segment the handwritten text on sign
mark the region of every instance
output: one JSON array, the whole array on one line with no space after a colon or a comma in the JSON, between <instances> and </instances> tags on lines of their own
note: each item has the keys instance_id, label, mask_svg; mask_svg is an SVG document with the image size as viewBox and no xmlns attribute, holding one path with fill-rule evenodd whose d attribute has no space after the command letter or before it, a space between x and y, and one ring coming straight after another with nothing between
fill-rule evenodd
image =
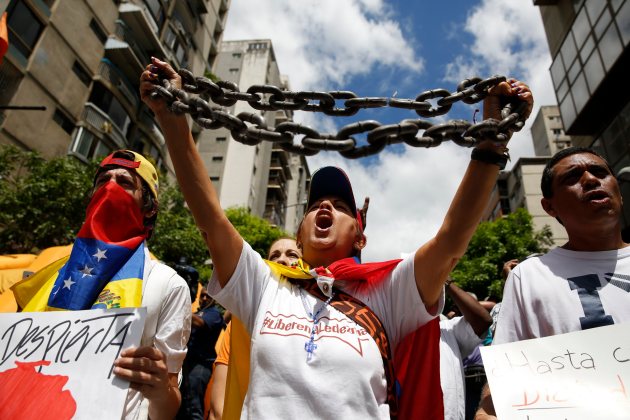
<instances>
[{"instance_id":1,"label":"handwritten text on sign","mask_svg":"<svg viewBox=\"0 0 630 420\"><path fill-rule=\"evenodd\" d=\"M485 347L481 351L498 419L521 419L525 420L552 419L570 420L593 419L630 419L630 323L609 326L538 339Z\"/></svg>"},{"instance_id":2,"label":"handwritten text on sign","mask_svg":"<svg viewBox=\"0 0 630 420\"><path fill-rule=\"evenodd\" d=\"M0 386L0 418L6 418L10 410L18 410L22 416L25 410L46 410L44 418L55 409L75 418L120 418L125 400L129 383L119 379L112 373L113 363L123 349L139 345L146 314L145 308L0 314Z\"/></svg>"}]
</instances>

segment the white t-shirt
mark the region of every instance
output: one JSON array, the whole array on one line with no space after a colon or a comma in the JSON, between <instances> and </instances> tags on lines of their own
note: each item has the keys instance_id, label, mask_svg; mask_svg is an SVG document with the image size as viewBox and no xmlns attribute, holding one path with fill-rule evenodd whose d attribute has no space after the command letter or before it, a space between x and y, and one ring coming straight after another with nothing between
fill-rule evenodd
<instances>
[{"instance_id":1,"label":"white t-shirt","mask_svg":"<svg viewBox=\"0 0 630 420\"><path fill-rule=\"evenodd\" d=\"M578 252L557 248L540 257L529 258L514 268L507 279L493 343L498 344L571 332L594 327L630 321L630 246L619 250L595 252Z\"/></svg>"},{"instance_id":2,"label":"white t-shirt","mask_svg":"<svg viewBox=\"0 0 630 420\"><path fill-rule=\"evenodd\" d=\"M477 336L469 323L462 316L440 321L440 381L443 393L444 407L444 420L465 420L465 378L462 360L470 354L483 340Z\"/></svg>"},{"instance_id":3,"label":"white t-shirt","mask_svg":"<svg viewBox=\"0 0 630 420\"><path fill-rule=\"evenodd\" d=\"M191 318L192 314L189 288L185 281L172 268L149 258L148 249L145 253L145 278L143 285L142 306L147 308L147 315L140 346L152 346L163 352L166 356L167 366L170 373L179 373L187 350L187 344L191 328ZM148 400L145 400L141 393L130 388L128 392L122 418L128 420L146 419L148 415Z\"/></svg>"},{"instance_id":4,"label":"white t-shirt","mask_svg":"<svg viewBox=\"0 0 630 420\"><path fill-rule=\"evenodd\" d=\"M310 339L313 323L307 312L316 313L324 306L323 302L283 278L279 280L273 277L268 266L248 244L244 243L238 264L226 287L222 289L214 276L208 286L208 292L242 321L251 334L252 342L249 388L240 418L325 419L340 418L344 419L389 418L389 408L386 402L387 387L382 359L377 345L366 331L337 310L329 306L324 307L317 317L319 322L314 335L314 342L317 346L308 362L305 345ZM426 310L419 296L414 278L412 256L402 261L376 288L358 287L353 283L334 282L336 286L370 306L385 326L392 349L406 335L433 318ZM443 304L443 294L436 312L440 314Z\"/></svg>"}]
</instances>

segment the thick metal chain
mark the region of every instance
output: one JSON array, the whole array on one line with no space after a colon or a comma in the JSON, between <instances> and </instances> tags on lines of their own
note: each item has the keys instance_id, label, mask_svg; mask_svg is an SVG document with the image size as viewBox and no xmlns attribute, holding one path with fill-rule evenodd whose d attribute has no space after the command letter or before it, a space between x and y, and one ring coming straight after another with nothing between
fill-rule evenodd
<instances>
[{"instance_id":1,"label":"thick metal chain","mask_svg":"<svg viewBox=\"0 0 630 420\"><path fill-rule=\"evenodd\" d=\"M264 140L276 143L284 150L304 155L315 155L321 150L337 151L346 158L360 158L378 153L388 145L403 143L416 147L435 147L449 140L463 147L471 147L486 139L507 143L512 131L519 131L524 125L523 113L526 107L525 102L514 98L506 98L501 114L502 120L490 119L474 124L464 120L451 120L437 125L423 119L404 119L400 123L384 125L374 120L361 121L344 126L335 134L323 134L312 128L290 121L281 123L274 127L268 127L262 115L250 112L242 112L234 116L224 107L230 107L238 101L245 101L254 109L264 111L277 110L321 112L331 116L351 116L366 108L390 107L414 110L421 117L428 118L446 114L456 102L474 104L483 100L487 95L489 89L506 80L505 76L494 76L483 80L477 77L462 81L453 93L441 88L422 92L414 99L404 99L381 97L359 97L352 91L317 92L313 91L286 91L272 85L253 85L242 93L235 83L226 81L214 82L206 77L195 77L189 70L182 69L178 72L182 78L182 89L173 88L168 80L162 80L152 94L154 98L159 96L164 98L173 112L190 114L193 120L202 127L208 129L227 128L235 140L248 145L255 145ZM357 145L357 140L352 136L367 132L367 145ZM430 99L438 99L435 107L430 103ZM337 107L337 101L343 101L343 107Z\"/></svg>"}]
</instances>

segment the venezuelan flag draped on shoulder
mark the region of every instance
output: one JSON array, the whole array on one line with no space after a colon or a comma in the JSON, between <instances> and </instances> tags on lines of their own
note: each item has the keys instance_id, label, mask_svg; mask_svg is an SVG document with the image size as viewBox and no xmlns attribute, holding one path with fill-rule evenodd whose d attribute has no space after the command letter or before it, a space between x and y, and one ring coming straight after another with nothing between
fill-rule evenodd
<instances>
[{"instance_id":1,"label":"venezuelan flag draped on shoulder","mask_svg":"<svg viewBox=\"0 0 630 420\"><path fill-rule=\"evenodd\" d=\"M115 183L106 183L95 192L88 207L85 221L77 236L70 256L54 262L30 277L16 284L12 288L19 306L26 312L65 310L78 310L103 308L140 307L142 298L142 286L145 264L145 249L144 242L147 237L147 233L140 210L131 197L125 190Z\"/></svg>"}]
</instances>

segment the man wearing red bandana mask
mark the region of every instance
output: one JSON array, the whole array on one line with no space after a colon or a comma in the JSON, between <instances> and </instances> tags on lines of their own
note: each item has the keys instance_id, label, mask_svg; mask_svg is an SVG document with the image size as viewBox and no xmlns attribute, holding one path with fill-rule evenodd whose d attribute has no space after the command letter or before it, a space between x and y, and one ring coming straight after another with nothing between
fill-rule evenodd
<instances>
[{"instance_id":1,"label":"man wearing red bandana mask","mask_svg":"<svg viewBox=\"0 0 630 420\"><path fill-rule=\"evenodd\" d=\"M242 238L226 217L192 136L185 116L170 112L165 101L151 95L161 76L176 88L182 88L181 78L168 63L154 58L141 75L140 91L142 99L153 112L163 131L179 184L212 256L215 269L207 291L242 321L251 337L249 388L240 413L240 418L301 418L386 419L398 417L398 411L392 372L392 355L403 338L419 328L433 322L443 307L443 287L449 273L464 253L482 215L502 164L507 160L505 144L486 139L476 147L467 170L437 235L404 260L361 264L358 258L367 241L348 176L338 167L325 167L312 174L307 211L296 237L304 258L296 269L265 262ZM500 119L501 98L522 101L529 115L533 102L529 87L511 78L491 89L484 103L484 118ZM429 402L442 406L441 398Z\"/></svg>"},{"instance_id":2,"label":"man wearing red bandana mask","mask_svg":"<svg viewBox=\"0 0 630 420\"><path fill-rule=\"evenodd\" d=\"M13 287L19 306L24 312L55 310L77 310L124 307L146 307L147 315L140 347L123 350L114 364L114 374L131 382L122 417L126 419L173 419L182 400L178 386L178 375L184 359L191 326L190 296L186 282L170 267L151 259L146 243L153 231L158 211L158 177L155 168L140 154L127 150L119 150L106 157L101 163L95 177L91 200L88 206L84 223L75 240L70 256L52 264L59 264L59 269L50 279L37 274ZM49 286L44 300L33 292ZM65 280L67 288L57 284Z\"/></svg>"}]
</instances>

